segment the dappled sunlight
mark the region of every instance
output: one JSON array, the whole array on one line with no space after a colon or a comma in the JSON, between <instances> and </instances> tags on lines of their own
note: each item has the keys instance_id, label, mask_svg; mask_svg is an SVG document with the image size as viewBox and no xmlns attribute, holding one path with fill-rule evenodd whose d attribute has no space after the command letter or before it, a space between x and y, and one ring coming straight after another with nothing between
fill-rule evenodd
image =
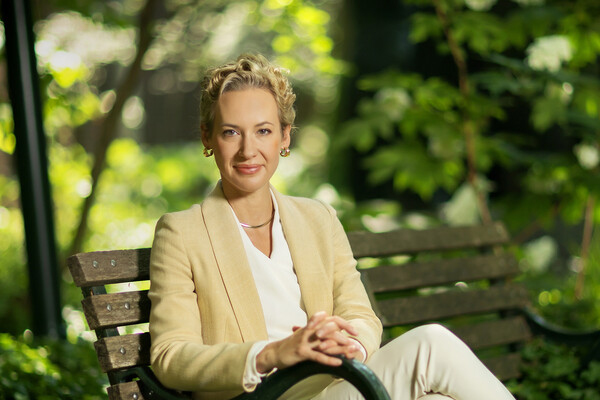
<instances>
[{"instance_id":1,"label":"dappled sunlight","mask_svg":"<svg viewBox=\"0 0 600 400\"><path fill-rule=\"evenodd\" d=\"M139 128L143 123L145 119L145 110L144 106L143 101L140 97L136 96L132 96L126 102L123 110L122 117L123 124L126 128L134 130Z\"/></svg>"},{"instance_id":2,"label":"dappled sunlight","mask_svg":"<svg viewBox=\"0 0 600 400\"><path fill-rule=\"evenodd\" d=\"M315 125L309 125L302 127L295 140L294 150L300 152L308 165L320 164L324 162L326 157L329 146L329 137L323 129Z\"/></svg>"},{"instance_id":3,"label":"dappled sunlight","mask_svg":"<svg viewBox=\"0 0 600 400\"><path fill-rule=\"evenodd\" d=\"M96 341L96 336L94 332L89 330L84 314L81 310L73 308L72 306L65 306L62 310L62 315L66 325L67 340L72 343L76 343L80 339L90 342Z\"/></svg>"},{"instance_id":4,"label":"dappled sunlight","mask_svg":"<svg viewBox=\"0 0 600 400\"><path fill-rule=\"evenodd\" d=\"M546 235L531 241L522 247L526 256L520 261L520 266L522 270L537 273L542 273L547 272L550 267L551 263L555 261L558 254L558 247L556 241L551 237Z\"/></svg>"},{"instance_id":5,"label":"dappled sunlight","mask_svg":"<svg viewBox=\"0 0 600 400\"><path fill-rule=\"evenodd\" d=\"M51 15L48 19L39 22L36 26L36 32L40 39L36 43L36 53L39 63L43 64L52 63L57 53L62 54L61 58L65 60L76 56L89 68L93 68L100 64L107 64L113 62L128 64L132 61L135 48L135 36L133 28L108 27L101 23L95 22L75 12L64 12Z\"/></svg>"},{"instance_id":6,"label":"dappled sunlight","mask_svg":"<svg viewBox=\"0 0 600 400\"><path fill-rule=\"evenodd\" d=\"M579 163L584 169L588 170L592 170L596 168L600 163L600 152L598 144L594 145L586 143L581 143L574 147L574 152L578 159Z\"/></svg>"},{"instance_id":7,"label":"dappled sunlight","mask_svg":"<svg viewBox=\"0 0 600 400\"><path fill-rule=\"evenodd\" d=\"M9 104L3 103L0 106L0 150L8 154L12 154L14 152L16 141L13 131L12 110Z\"/></svg>"},{"instance_id":8,"label":"dappled sunlight","mask_svg":"<svg viewBox=\"0 0 600 400\"><path fill-rule=\"evenodd\" d=\"M68 88L69 87L79 80L86 80L88 77L88 70L83 63L80 57L76 54L63 51L56 51L48 58L48 67L57 83L64 88Z\"/></svg>"},{"instance_id":9,"label":"dappled sunlight","mask_svg":"<svg viewBox=\"0 0 600 400\"><path fill-rule=\"evenodd\" d=\"M492 6L494 6L497 2L497 0L465 0L465 4L470 8L476 11L486 11L490 10Z\"/></svg>"},{"instance_id":10,"label":"dappled sunlight","mask_svg":"<svg viewBox=\"0 0 600 400\"><path fill-rule=\"evenodd\" d=\"M551 71L557 71L565 61L566 63L571 59L573 51L570 42L566 36L556 35L538 38L527 48L527 62L529 66L535 69L541 70L545 69Z\"/></svg>"},{"instance_id":11,"label":"dappled sunlight","mask_svg":"<svg viewBox=\"0 0 600 400\"><path fill-rule=\"evenodd\" d=\"M212 31L212 38L208 43L207 54L212 59L218 59L223 53L227 54L231 54L234 50L243 36L243 32L247 17L253 6L248 3L232 3L223 14L217 15L218 22L215 20L215 26Z\"/></svg>"},{"instance_id":12,"label":"dappled sunlight","mask_svg":"<svg viewBox=\"0 0 600 400\"><path fill-rule=\"evenodd\" d=\"M401 223L396 216L389 214L382 213L376 216L366 215L362 216L361 221L364 225L367 230L374 232L386 232L398 229L401 227Z\"/></svg>"}]
</instances>

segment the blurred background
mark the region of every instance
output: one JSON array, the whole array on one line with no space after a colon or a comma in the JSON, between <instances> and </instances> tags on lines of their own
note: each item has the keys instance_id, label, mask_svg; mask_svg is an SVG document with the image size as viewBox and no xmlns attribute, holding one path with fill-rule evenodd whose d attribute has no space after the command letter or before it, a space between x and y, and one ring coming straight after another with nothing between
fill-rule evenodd
<instances>
[{"instance_id":1,"label":"blurred background","mask_svg":"<svg viewBox=\"0 0 600 400\"><path fill-rule=\"evenodd\" d=\"M199 138L198 82L206 68L234 59L242 52L260 52L287 70L297 93L297 127L289 159L283 159L272 183L284 193L322 199L334 206L347 230L384 231L399 228L419 229L441 225L463 225L503 221L512 236L511 250L518 258L535 310L556 324L575 329L600 329L600 235L595 228L600 221L600 3L593 0L248 0L36 0L31 3L58 257L61 303L66 339L43 338L32 331L32 307L28 273L11 104L7 87L4 23L0 23L0 360L0 398L55 398L60 395L76 398L103 398L105 382L92 349L93 333L88 332L80 308L81 292L73 285L64 260L75 252L151 246L155 221L166 212L184 209L201 201L219 177L211 159L204 159ZM569 381L566 365L578 362L568 351L545 344L540 352L553 355L551 369L540 379ZM523 398L600 398L597 390L584 397L573 384L555 397L548 385L546 397L527 397L522 384L513 385ZM599 368L589 373L599 383Z\"/></svg>"}]
</instances>

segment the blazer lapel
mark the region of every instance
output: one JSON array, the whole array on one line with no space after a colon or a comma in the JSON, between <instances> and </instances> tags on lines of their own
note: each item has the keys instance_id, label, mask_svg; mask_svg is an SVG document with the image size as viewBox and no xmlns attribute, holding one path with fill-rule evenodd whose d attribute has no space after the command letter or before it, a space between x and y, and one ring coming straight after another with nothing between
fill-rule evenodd
<instances>
[{"instance_id":1,"label":"blazer lapel","mask_svg":"<svg viewBox=\"0 0 600 400\"><path fill-rule=\"evenodd\" d=\"M239 327L243 342L261 340L267 340L268 336L261 303L246 255L243 243L228 203L222 192L221 186L219 184L202 204L202 212L216 261L218 267Z\"/></svg>"},{"instance_id":2,"label":"blazer lapel","mask_svg":"<svg viewBox=\"0 0 600 400\"><path fill-rule=\"evenodd\" d=\"M332 312L331 289L327 285L328 280L324 273L317 241L311 237L315 235L311 230L305 216L284 196L272 189L278 204L283 231L289 248L300 287L303 304L309 318L318 311Z\"/></svg>"}]
</instances>

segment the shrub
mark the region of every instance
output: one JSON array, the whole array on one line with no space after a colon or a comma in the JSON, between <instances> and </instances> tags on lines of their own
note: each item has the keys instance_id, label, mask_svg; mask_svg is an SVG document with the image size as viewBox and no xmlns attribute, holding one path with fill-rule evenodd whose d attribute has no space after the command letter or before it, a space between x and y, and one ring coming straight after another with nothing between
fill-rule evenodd
<instances>
[{"instance_id":1,"label":"shrub","mask_svg":"<svg viewBox=\"0 0 600 400\"><path fill-rule=\"evenodd\" d=\"M90 400L107 398L105 388L108 384L106 377L100 369L91 343L80 340L76 343L70 343L66 341L45 341L33 344L23 339L18 339L8 334L0 334L0 398L21 400L30 399L41 399L73 398Z\"/></svg>"},{"instance_id":2,"label":"shrub","mask_svg":"<svg viewBox=\"0 0 600 400\"><path fill-rule=\"evenodd\" d=\"M545 341L540 338L536 338L525 346L522 353L524 361L523 370L524 376L518 380L511 380L507 385L513 394L520 400L600 400L600 362L594 361L585 366L581 366L581 356L575 348Z\"/></svg>"}]
</instances>

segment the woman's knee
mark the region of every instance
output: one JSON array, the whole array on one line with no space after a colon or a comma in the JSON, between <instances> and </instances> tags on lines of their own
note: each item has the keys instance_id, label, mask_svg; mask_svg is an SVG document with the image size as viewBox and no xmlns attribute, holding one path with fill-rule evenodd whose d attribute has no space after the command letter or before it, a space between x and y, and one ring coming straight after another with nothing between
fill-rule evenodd
<instances>
[{"instance_id":1,"label":"woman's knee","mask_svg":"<svg viewBox=\"0 0 600 400\"><path fill-rule=\"evenodd\" d=\"M461 343L460 339L453 333L449 329L437 323L433 323L414 328L414 333L423 341L429 344L436 345L449 345L454 344Z\"/></svg>"},{"instance_id":2,"label":"woman's knee","mask_svg":"<svg viewBox=\"0 0 600 400\"><path fill-rule=\"evenodd\" d=\"M407 348L420 348L424 346L430 349L441 348L439 349L461 347L460 344L464 343L450 331L441 325L433 323L414 328L390 342L383 348L398 347L400 353L405 352Z\"/></svg>"},{"instance_id":3,"label":"woman's knee","mask_svg":"<svg viewBox=\"0 0 600 400\"><path fill-rule=\"evenodd\" d=\"M419 335L425 337L434 339L439 338L444 338L448 336L455 336L452 332L445 327L439 324L435 323L430 323L432 324L423 325L413 329L416 331L418 331Z\"/></svg>"}]
</instances>

